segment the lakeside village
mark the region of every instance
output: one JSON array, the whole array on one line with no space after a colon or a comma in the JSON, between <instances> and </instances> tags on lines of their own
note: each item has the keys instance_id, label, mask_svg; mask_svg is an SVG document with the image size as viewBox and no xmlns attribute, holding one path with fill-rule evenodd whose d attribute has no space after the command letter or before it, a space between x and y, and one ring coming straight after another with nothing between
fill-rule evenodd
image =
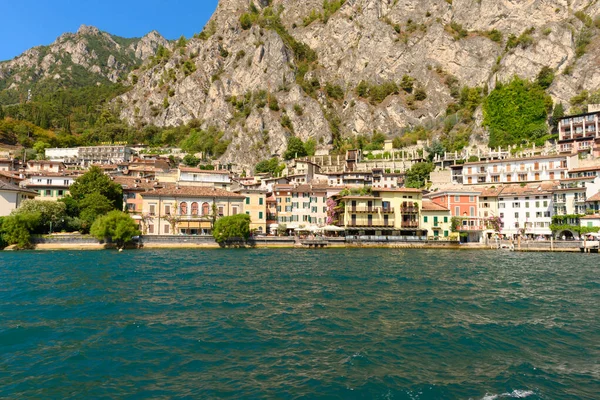
<instances>
[{"instance_id":1,"label":"lakeside village","mask_svg":"<svg viewBox=\"0 0 600 400\"><path fill-rule=\"evenodd\" d=\"M422 185L427 189L406 187L404 183L411 167L427 160L426 144L421 142L417 148L396 151L388 141L383 151L373 151L368 158L359 150L348 151L345 156L318 155L289 161L279 176L264 174L246 176L230 166L188 167L173 162L174 158L123 145L46 149L45 160L20 161L7 152L0 161L0 216L7 216L29 199L55 201L68 195L70 186L91 166L97 166L122 188L124 209L134 219L144 239L166 239L170 244L196 237L210 237L215 221L222 217L243 214L250 215L250 230L255 238L293 237L296 244L326 243L330 241L359 242L423 242L492 245L503 240L540 242L551 241L597 240L594 233L600 231L600 110L562 118L559 123L559 141L516 154L500 149L466 149L459 153L436 155L433 160L434 169ZM182 156L177 149L169 149L171 155Z\"/></svg>"}]
</instances>

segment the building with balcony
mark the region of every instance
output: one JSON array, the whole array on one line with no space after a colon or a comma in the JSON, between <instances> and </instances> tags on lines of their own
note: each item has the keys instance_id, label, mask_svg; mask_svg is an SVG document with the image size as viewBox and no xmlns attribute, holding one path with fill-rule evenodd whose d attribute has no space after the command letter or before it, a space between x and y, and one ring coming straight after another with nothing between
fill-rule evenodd
<instances>
[{"instance_id":1,"label":"building with balcony","mask_svg":"<svg viewBox=\"0 0 600 400\"><path fill-rule=\"evenodd\" d=\"M562 179L567 176L567 169L578 167L578 160L577 156L534 156L536 157L504 159L465 163L461 166L457 165L452 167L452 175L453 183L457 184L472 185L491 185L548 181Z\"/></svg>"},{"instance_id":2,"label":"building with balcony","mask_svg":"<svg viewBox=\"0 0 600 400\"><path fill-rule=\"evenodd\" d=\"M131 161L133 153L131 148L123 145L103 145L99 146L78 147L78 163L83 166L88 166L94 164L117 164Z\"/></svg>"},{"instance_id":3,"label":"building with balcony","mask_svg":"<svg viewBox=\"0 0 600 400\"><path fill-rule=\"evenodd\" d=\"M420 226L420 218L422 198L422 193L420 189L401 188L397 189L374 189L370 195L352 194L344 196L339 200L344 203L343 225L350 234L369 235L410 236L423 236L423 230Z\"/></svg>"},{"instance_id":4,"label":"building with balcony","mask_svg":"<svg viewBox=\"0 0 600 400\"><path fill-rule=\"evenodd\" d=\"M565 153L570 153L575 154L583 152L593 153L599 156L598 143L600 139L599 120L600 111L595 111L576 115L572 115L559 119L558 126L559 139L558 144L560 152Z\"/></svg>"},{"instance_id":5,"label":"building with balcony","mask_svg":"<svg viewBox=\"0 0 600 400\"><path fill-rule=\"evenodd\" d=\"M455 229L463 234L460 239L467 242L481 242L483 239L483 234L488 228L485 218L479 217L478 208L480 191L468 190L449 190L430 193L425 197L434 203L448 209L453 217L459 222Z\"/></svg>"},{"instance_id":6,"label":"building with balcony","mask_svg":"<svg viewBox=\"0 0 600 400\"><path fill-rule=\"evenodd\" d=\"M219 217L235 215L243 212L245 196L212 187L174 186L141 193L143 203L140 224L140 228L145 235L173 235L177 234L200 235L208 235L212 233L213 224Z\"/></svg>"},{"instance_id":7,"label":"building with balcony","mask_svg":"<svg viewBox=\"0 0 600 400\"><path fill-rule=\"evenodd\" d=\"M276 205L277 223L278 227L285 226L289 229L293 229L299 226L297 223L293 223L292 212L292 191L295 187L293 185L285 184L277 184L273 186L272 195L275 197Z\"/></svg>"},{"instance_id":8,"label":"building with balcony","mask_svg":"<svg viewBox=\"0 0 600 400\"><path fill-rule=\"evenodd\" d=\"M78 164L78 159L79 151L76 147L74 148L49 148L44 150L44 154L46 159L53 161L61 162L65 164Z\"/></svg>"},{"instance_id":9,"label":"building with balcony","mask_svg":"<svg viewBox=\"0 0 600 400\"><path fill-rule=\"evenodd\" d=\"M205 186L223 189L227 189L231 188L230 172L226 170L204 170L197 168L183 167L179 167L177 181L180 186ZM159 175L159 180L161 180Z\"/></svg>"},{"instance_id":10,"label":"building with balcony","mask_svg":"<svg viewBox=\"0 0 600 400\"><path fill-rule=\"evenodd\" d=\"M44 172L55 173L59 173L65 170L66 168L65 164L61 162L57 161L37 160L31 160L26 162L26 174Z\"/></svg>"},{"instance_id":11,"label":"building with balcony","mask_svg":"<svg viewBox=\"0 0 600 400\"><path fill-rule=\"evenodd\" d=\"M570 178L561 180L558 186L552 190L554 207L553 214L559 216L578 214L585 214L589 206L594 204L587 201L600 191L600 177L590 176L583 178Z\"/></svg>"},{"instance_id":12,"label":"building with balcony","mask_svg":"<svg viewBox=\"0 0 600 400\"><path fill-rule=\"evenodd\" d=\"M548 237L552 234L550 227L552 220L553 206L552 183L544 183L542 184L530 184L525 186L517 185L512 185L504 186L498 198L498 210L502 223L502 234L511 237L522 236L531 238Z\"/></svg>"}]
</instances>

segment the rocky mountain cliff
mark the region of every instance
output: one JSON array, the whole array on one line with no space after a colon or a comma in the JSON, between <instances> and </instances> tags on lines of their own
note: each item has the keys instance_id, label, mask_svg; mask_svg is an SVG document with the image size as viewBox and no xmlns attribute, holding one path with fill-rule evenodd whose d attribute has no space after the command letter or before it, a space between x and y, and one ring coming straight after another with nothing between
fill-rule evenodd
<instances>
[{"instance_id":1,"label":"rocky mountain cliff","mask_svg":"<svg viewBox=\"0 0 600 400\"><path fill-rule=\"evenodd\" d=\"M533 80L544 66L550 67L557 76L547 91L555 100L568 104L569 99L583 89L598 89L600 85L598 38L598 20L592 21L600 12L600 2L593 0L332 0L251 0L221 0L215 13L203 32L162 60L135 73L133 89L121 97L124 107L121 116L131 124L177 125L196 119L203 121L203 126L218 126L232 142L223 160L247 166L274 153L282 153L290 136L295 135L304 140L314 137L320 149L329 149L340 138L377 131L393 136L405 128L438 120L445 115L447 105L455 101L457 88L465 86L493 89L497 81L507 81L514 75ZM475 113L476 130L484 135L480 111ZM399 87L385 89L391 81Z\"/></svg>"},{"instance_id":2,"label":"rocky mountain cliff","mask_svg":"<svg viewBox=\"0 0 600 400\"><path fill-rule=\"evenodd\" d=\"M144 37L131 39L115 36L101 31L94 27L82 25L76 33L65 33L49 46L38 46L9 61L0 62L0 103L8 104L21 101L30 89L34 97L39 90L45 90L51 87L80 87L99 84L114 83L125 77L133 69L155 54L159 46L170 46L169 42L154 30Z\"/></svg>"}]
</instances>

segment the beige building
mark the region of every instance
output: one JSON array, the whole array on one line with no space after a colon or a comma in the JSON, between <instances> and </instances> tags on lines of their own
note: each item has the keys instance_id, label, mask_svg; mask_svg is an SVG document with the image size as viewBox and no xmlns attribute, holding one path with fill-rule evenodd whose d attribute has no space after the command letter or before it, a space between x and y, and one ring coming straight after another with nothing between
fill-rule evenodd
<instances>
[{"instance_id":1,"label":"beige building","mask_svg":"<svg viewBox=\"0 0 600 400\"><path fill-rule=\"evenodd\" d=\"M239 189L234 192L245 197L244 201L243 210L251 218L250 229L251 231L255 231L259 233L267 233L267 212L266 199L267 191L259 189Z\"/></svg>"},{"instance_id":2,"label":"beige building","mask_svg":"<svg viewBox=\"0 0 600 400\"><path fill-rule=\"evenodd\" d=\"M347 231L361 235L418 236L422 236L423 232L420 226L420 216L422 200L422 193L420 189L401 188L397 189L374 189L370 195L348 195L341 198L345 205L343 219L343 225Z\"/></svg>"},{"instance_id":3,"label":"beige building","mask_svg":"<svg viewBox=\"0 0 600 400\"><path fill-rule=\"evenodd\" d=\"M425 231L427 231L427 235L429 239L437 240L438 239L443 239L447 240L458 235L452 235L451 228L451 214L449 209L430 200L424 199L422 203L422 210L421 208L422 219L421 228Z\"/></svg>"},{"instance_id":4,"label":"beige building","mask_svg":"<svg viewBox=\"0 0 600 400\"><path fill-rule=\"evenodd\" d=\"M209 187L181 186L164 188L141 193L142 201L142 219L140 223L140 228L145 235L174 235L178 234L189 235L211 235L214 221L220 217L235 215L243 212L245 196L220 189Z\"/></svg>"}]
</instances>

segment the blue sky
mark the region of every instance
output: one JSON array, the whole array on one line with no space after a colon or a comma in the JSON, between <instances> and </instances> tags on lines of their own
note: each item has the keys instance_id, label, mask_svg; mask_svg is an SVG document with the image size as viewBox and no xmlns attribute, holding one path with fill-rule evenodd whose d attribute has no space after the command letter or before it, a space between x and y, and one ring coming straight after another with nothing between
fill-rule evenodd
<instances>
[{"instance_id":1,"label":"blue sky","mask_svg":"<svg viewBox=\"0 0 600 400\"><path fill-rule=\"evenodd\" d=\"M63 33L76 31L81 24L96 26L101 30L123 37L139 37L155 29L168 39L175 39L182 35L190 37L195 33L199 33L216 8L218 0L52 0L6 0L1 8L2 20L0 27L0 60L8 60L37 45L48 45Z\"/></svg>"}]
</instances>

